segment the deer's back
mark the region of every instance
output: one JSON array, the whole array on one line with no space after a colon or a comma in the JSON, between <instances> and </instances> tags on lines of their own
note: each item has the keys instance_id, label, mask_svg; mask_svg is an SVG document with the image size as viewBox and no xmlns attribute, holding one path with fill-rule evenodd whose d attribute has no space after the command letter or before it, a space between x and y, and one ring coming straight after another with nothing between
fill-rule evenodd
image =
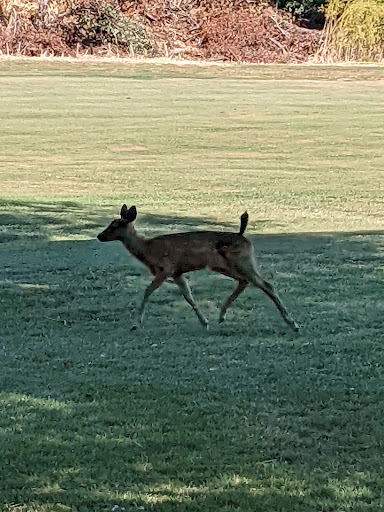
<instances>
[{"instance_id":1,"label":"deer's back","mask_svg":"<svg viewBox=\"0 0 384 512\"><path fill-rule=\"evenodd\" d=\"M241 256L241 252L245 254L249 253L250 242L244 236L237 233L231 233L207 231L193 232L179 233L159 236L153 239L147 240L148 248L148 260L147 264L153 273L160 271L165 271L171 275L175 275L202 269L208 267L221 273Z\"/></svg>"}]
</instances>

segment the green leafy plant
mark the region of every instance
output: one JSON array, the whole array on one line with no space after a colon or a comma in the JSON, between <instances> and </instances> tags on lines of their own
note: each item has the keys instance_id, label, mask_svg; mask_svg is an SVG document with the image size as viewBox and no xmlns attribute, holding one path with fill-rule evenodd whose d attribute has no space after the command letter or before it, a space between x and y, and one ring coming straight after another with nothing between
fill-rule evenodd
<instances>
[{"instance_id":1,"label":"green leafy plant","mask_svg":"<svg viewBox=\"0 0 384 512\"><path fill-rule=\"evenodd\" d=\"M74 13L78 15L78 21L82 29L83 40L86 44L91 45L107 44L110 43L130 49L134 54L142 54L151 56L155 53L154 46L147 36L146 32L139 22L134 21L125 16L117 5L96 0L88 2L74 8Z\"/></svg>"},{"instance_id":2,"label":"green leafy plant","mask_svg":"<svg viewBox=\"0 0 384 512\"><path fill-rule=\"evenodd\" d=\"M304 18L313 21L314 24L318 25L322 25L324 21L324 16L323 11L325 0L277 0L277 6L288 11L296 18Z\"/></svg>"}]
</instances>

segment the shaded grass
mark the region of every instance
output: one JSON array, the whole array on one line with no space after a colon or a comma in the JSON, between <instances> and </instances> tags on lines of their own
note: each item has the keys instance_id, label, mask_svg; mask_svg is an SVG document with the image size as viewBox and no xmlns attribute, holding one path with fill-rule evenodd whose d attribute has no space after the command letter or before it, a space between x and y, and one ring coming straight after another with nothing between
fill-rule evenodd
<instances>
[{"instance_id":1,"label":"shaded grass","mask_svg":"<svg viewBox=\"0 0 384 512\"><path fill-rule=\"evenodd\" d=\"M129 79L130 109L118 103L128 87L124 79L115 80L98 67L96 75L77 77L57 69L53 74L1 75L0 87L8 101L1 104L3 152L0 227L0 287L1 428L0 501L3 511L107 511L111 509L169 511L378 511L384 508L382 463L383 451L383 240L380 183L383 155L375 133L380 134L380 84L354 83L265 82L213 77L209 81L186 78L147 80ZM246 206L251 216L249 231L263 271L274 275L274 285L304 330L298 338L290 333L269 301L255 289L248 289L230 311L225 325L215 324L219 306L235 285L230 280L203 272L189 277L197 300L212 322L211 333L203 333L194 315L173 286L166 284L152 297L144 330L129 330L137 304L150 278L119 244L99 244L94 237L116 214L124 200L140 205L138 228L148 235L196 229L238 229L238 216ZM147 147L147 151L126 149L134 146Z\"/></svg>"}]
</instances>

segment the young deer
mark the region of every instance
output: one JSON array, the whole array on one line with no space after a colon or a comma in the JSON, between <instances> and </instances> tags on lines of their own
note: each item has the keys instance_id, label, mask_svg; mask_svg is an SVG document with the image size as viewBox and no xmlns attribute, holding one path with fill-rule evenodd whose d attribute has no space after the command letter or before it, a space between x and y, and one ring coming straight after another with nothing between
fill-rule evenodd
<instances>
[{"instance_id":1,"label":"young deer","mask_svg":"<svg viewBox=\"0 0 384 512\"><path fill-rule=\"evenodd\" d=\"M142 324L148 298L163 282L170 278L177 284L186 301L190 304L203 326L208 330L208 321L197 306L192 295L189 285L183 274L207 268L214 272L222 274L234 279L238 282L237 287L224 303L220 311L219 322L224 321L227 309L244 290L248 284L252 284L260 289L274 302L286 323L296 332L299 328L298 324L292 319L276 294L271 284L261 277L257 268L253 247L249 240L243 236L248 222L248 215L246 211L242 216L239 233L229 233L209 231L179 233L160 236L150 239L146 239L138 235L134 228L133 223L137 215L136 206L129 208L124 204L121 209L121 218L113 221L97 238L102 242L120 240L128 251L146 266L155 277L146 290L139 311L139 320Z\"/></svg>"}]
</instances>

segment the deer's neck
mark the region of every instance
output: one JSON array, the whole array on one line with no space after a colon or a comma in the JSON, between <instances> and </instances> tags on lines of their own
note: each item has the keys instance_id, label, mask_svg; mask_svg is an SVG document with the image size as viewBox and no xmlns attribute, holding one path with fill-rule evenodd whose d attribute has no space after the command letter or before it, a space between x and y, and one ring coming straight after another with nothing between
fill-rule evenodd
<instances>
[{"instance_id":1,"label":"deer's neck","mask_svg":"<svg viewBox=\"0 0 384 512\"><path fill-rule=\"evenodd\" d=\"M130 253L139 260L145 264L146 264L146 239L138 235L136 231L132 225L128 225L127 229L122 240L123 244Z\"/></svg>"}]
</instances>

